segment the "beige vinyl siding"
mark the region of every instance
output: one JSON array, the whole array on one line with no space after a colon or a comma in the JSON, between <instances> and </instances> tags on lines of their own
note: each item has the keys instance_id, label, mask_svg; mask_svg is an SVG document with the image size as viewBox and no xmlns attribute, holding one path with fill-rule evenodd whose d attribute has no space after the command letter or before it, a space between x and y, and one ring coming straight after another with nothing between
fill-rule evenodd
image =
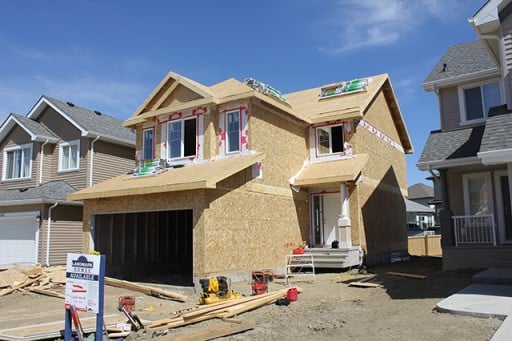
<instances>
[{"instance_id":1,"label":"beige vinyl siding","mask_svg":"<svg viewBox=\"0 0 512 341\"><path fill-rule=\"evenodd\" d=\"M4 139L4 140L0 146L1 150L0 155L0 169L1 175L0 179L3 179L4 159L4 152L5 148L9 148L27 144L32 144L32 161L31 178L26 180L13 180L1 181L0 185L0 189L4 190L7 189L11 189L29 187L35 186L36 180L35 176L37 167L35 156L37 152L37 144L32 143L28 134L20 127L16 126L11 132L8 137Z\"/></svg>"},{"instance_id":2,"label":"beige vinyl siding","mask_svg":"<svg viewBox=\"0 0 512 341\"><path fill-rule=\"evenodd\" d=\"M459 105L458 92L457 87L448 87L450 88L439 89L439 98L441 118L441 130L448 130L458 128L460 125L460 110Z\"/></svg>"},{"instance_id":3,"label":"beige vinyl siding","mask_svg":"<svg viewBox=\"0 0 512 341\"><path fill-rule=\"evenodd\" d=\"M61 180L65 181L70 185L77 189L80 189L86 187L86 183L88 168L88 162L87 158L88 154L88 150L90 142L88 138L80 138L80 148L79 169L70 171L59 171L59 157L60 147L58 144L56 145L52 155L52 162L50 168L51 175L50 180L53 181Z\"/></svg>"},{"instance_id":4,"label":"beige vinyl siding","mask_svg":"<svg viewBox=\"0 0 512 341\"><path fill-rule=\"evenodd\" d=\"M505 94L505 103L509 103L509 108L512 103L512 77L511 73L512 65L512 16L509 15L501 24L501 34L503 38L503 53L505 72L504 80Z\"/></svg>"},{"instance_id":5,"label":"beige vinyl siding","mask_svg":"<svg viewBox=\"0 0 512 341\"><path fill-rule=\"evenodd\" d=\"M104 142L101 139L94 144L93 177L93 184L106 180L110 178L133 170L135 166L135 153L134 149Z\"/></svg>"},{"instance_id":6,"label":"beige vinyl siding","mask_svg":"<svg viewBox=\"0 0 512 341\"><path fill-rule=\"evenodd\" d=\"M82 206L74 206L58 205L52 211L52 219L50 229L50 248L49 261L50 265L60 265L66 263L67 253L82 252ZM41 264L46 265L47 259L48 231L48 217L50 205L45 205L42 216L43 220L41 226L39 238L39 260Z\"/></svg>"}]
</instances>

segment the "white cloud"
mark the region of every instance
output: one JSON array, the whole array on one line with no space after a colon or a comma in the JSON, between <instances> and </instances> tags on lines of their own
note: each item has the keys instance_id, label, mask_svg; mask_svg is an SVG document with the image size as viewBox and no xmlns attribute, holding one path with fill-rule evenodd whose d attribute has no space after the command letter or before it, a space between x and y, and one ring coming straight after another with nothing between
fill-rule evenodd
<instances>
[{"instance_id":1,"label":"white cloud","mask_svg":"<svg viewBox=\"0 0 512 341\"><path fill-rule=\"evenodd\" d=\"M400 40L405 35L409 34L428 20L437 20L444 21L452 19L455 14L460 13L460 9L468 10L467 2L460 0L388 0L384 1L376 0L340 0L338 6L327 22L329 32L335 32L328 37L333 41L326 47L321 48L322 51L333 54L338 54L357 49L368 47L392 44Z\"/></svg>"}]
</instances>

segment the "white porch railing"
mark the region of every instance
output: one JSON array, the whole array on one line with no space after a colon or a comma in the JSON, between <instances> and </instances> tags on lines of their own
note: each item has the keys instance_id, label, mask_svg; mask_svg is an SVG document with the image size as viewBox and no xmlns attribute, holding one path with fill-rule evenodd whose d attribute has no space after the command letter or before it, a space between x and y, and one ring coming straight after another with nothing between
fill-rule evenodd
<instances>
[{"instance_id":1,"label":"white porch railing","mask_svg":"<svg viewBox=\"0 0 512 341\"><path fill-rule=\"evenodd\" d=\"M455 239L455 245L468 244L491 244L496 246L496 238L495 225L493 215L480 215L476 216L453 216Z\"/></svg>"}]
</instances>

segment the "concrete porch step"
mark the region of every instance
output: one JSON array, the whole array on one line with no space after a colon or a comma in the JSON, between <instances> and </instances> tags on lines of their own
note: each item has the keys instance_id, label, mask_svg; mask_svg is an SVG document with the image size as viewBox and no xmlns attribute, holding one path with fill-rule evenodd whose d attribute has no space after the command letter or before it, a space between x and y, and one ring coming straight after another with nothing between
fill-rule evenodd
<instances>
[{"instance_id":1,"label":"concrete porch step","mask_svg":"<svg viewBox=\"0 0 512 341\"><path fill-rule=\"evenodd\" d=\"M313 255L314 263L316 268L346 268L354 266L359 264L359 249L346 249L338 248L340 249L326 248L308 248L310 249L305 249L305 253L311 254Z\"/></svg>"}]
</instances>

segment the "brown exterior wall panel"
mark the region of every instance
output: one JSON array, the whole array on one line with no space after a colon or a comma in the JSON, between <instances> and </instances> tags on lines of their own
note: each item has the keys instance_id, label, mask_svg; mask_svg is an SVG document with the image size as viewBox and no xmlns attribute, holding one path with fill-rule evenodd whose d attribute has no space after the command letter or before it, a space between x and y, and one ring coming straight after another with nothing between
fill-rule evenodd
<instances>
[{"instance_id":1,"label":"brown exterior wall panel","mask_svg":"<svg viewBox=\"0 0 512 341\"><path fill-rule=\"evenodd\" d=\"M93 170L93 184L103 181L115 176L131 171L135 168L135 158L134 149L104 142L100 140L94 143Z\"/></svg>"},{"instance_id":2,"label":"brown exterior wall panel","mask_svg":"<svg viewBox=\"0 0 512 341\"><path fill-rule=\"evenodd\" d=\"M439 89L439 99L441 115L441 130L448 130L458 128L460 125L460 112L457 87L448 87L450 88Z\"/></svg>"}]
</instances>

